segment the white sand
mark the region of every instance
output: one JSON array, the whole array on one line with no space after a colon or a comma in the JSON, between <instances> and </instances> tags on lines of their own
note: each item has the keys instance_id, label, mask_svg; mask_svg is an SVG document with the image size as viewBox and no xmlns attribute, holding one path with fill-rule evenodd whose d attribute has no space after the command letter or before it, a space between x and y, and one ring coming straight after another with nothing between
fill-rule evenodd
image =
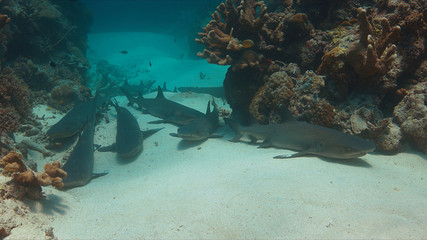
<instances>
[{"instance_id":1,"label":"white sand","mask_svg":"<svg viewBox=\"0 0 427 240\"><path fill-rule=\"evenodd\" d=\"M271 157L287 151L276 149L259 149L246 143L233 143L226 141L232 137L228 130L223 130L228 134L222 139L211 139L197 146L189 147L182 144L178 138L169 137L168 133L176 131L176 127L161 124L166 128L144 141L144 152L133 163L117 159L114 153L96 153L96 171L108 169L110 173L104 177L93 180L87 186L70 190L59 194L60 205L66 206L64 214L57 214L54 223L55 235L62 239L73 238L82 239L197 238L233 239L238 238L419 238L427 236L427 196L426 179L427 162L424 156L404 152L394 156L368 155L357 161L325 161L315 157L284 160L275 160ZM182 94L167 93L167 97L176 100L182 99L188 105L203 110L208 99L206 95L179 96ZM96 143L106 143L114 139L114 120L108 124L97 126ZM158 127L145 123L156 118L131 110L143 128Z\"/></svg>"},{"instance_id":2,"label":"white sand","mask_svg":"<svg viewBox=\"0 0 427 240\"><path fill-rule=\"evenodd\" d=\"M139 121L141 128L166 127L146 140L142 154L133 161L118 160L114 153L95 153L95 171L110 170L108 175L91 181L88 185L63 192L50 188L45 188L48 198L32 210L44 216L47 211L53 218L54 235L61 239L153 239L166 238L181 239L198 238L225 239L248 238L304 238L343 239L390 238L418 239L427 237L427 157L418 153L403 153L392 156L370 154L358 160L326 161L313 156L284 160L274 160L273 156L291 152L278 149L259 149L245 142L231 144L232 132L227 128L221 128L218 132L226 135L221 139L210 139L197 146L184 145L179 139L168 135L177 128L168 124L153 125L146 122L157 119L149 115L144 115L134 108L129 108ZM215 74L210 83L215 86L222 82L225 70L198 60L194 68L187 68L187 62L180 68L180 60L168 60L162 68L166 69L159 81L174 81L182 85L199 83L198 77L199 67L207 68L212 67ZM104 121L96 127L95 142L105 146L115 140L115 113L111 110L108 114L111 120L108 124ZM210 96L200 94L166 93L166 97L203 111ZM118 41L119 35L109 38L98 35L89 39ZM101 59L109 56L107 51L92 53ZM168 72L166 66L177 65L177 72ZM180 74L196 77L191 81L185 80ZM131 53L137 47L129 45L125 48ZM118 97L119 103L123 106L126 102L124 97ZM112 57L108 62L116 64L117 58ZM104 42L99 42L97 46L110 46Z\"/></svg>"}]
</instances>

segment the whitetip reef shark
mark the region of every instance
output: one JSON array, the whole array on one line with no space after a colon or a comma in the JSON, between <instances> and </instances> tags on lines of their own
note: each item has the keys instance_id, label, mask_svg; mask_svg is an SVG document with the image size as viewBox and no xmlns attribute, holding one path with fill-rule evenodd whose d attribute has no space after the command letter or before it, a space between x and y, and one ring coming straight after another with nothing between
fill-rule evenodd
<instances>
[{"instance_id":1,"label":"whitetip reef shark","mask_svg":"<svg viewBox=\"0 0 427 240\"><path fill-rule=\"evenodd\" d=\"M202 118L198 118L191 121L185 125L181 126L177 129L177 133L170 133L170 135L174 137L178 137L188 141L200 141L204 140L208 138L220 138L224 136L213 134L219 125L218 121L219 117L219 112L215 103L213 99L213 103L214 108L211 112L210 107L210 101L208 101L206 112L205 116Z\"/></svg>"},{"instance_id":2,"label":"whitetip reef shark","mask_svg":"<svg viewBox=\"0 0 427 240\"><path fill-rule=\"evenodd\" d=\"M91 114L87 114L87 120L79 139L72 151L67 161L64 165L62 169L67 172L67 176L63 180L64 186L63 188L65 189L82 186L86 185L91 179L105 175L109 172L99 173L93 173L94 163L94 138L95 124L96 102L97 94L94 99L88 100L87 104L91 104L90 113Z\"/></svg>"},{"instance_id":3,"label":"whitetip reef shark","mask_svg":"<svg viewBox=\"0 0 427 240\"><path fill-rule=\"evenodd\" d=\"M151 99L144 98L140 92L139 96L136 98L132 97L125 89L122 89L126 96L128 100L128 105L137 104L139 109L143 110L143 113L148 113L163 120L153 121L148 123L170 123L178 125L184 125L195 119L203 118L206 116L201 112L178 103L167 99L164 96L163 91L159 85L158 89L157 96Z\"/></svg>"},{"instance_id":4,"label":"whitetip reef shark","mask_svg":"<svg viewBox=\"0 0 427 240\"><path fill-rule=\"evenodd\" d=\"M351 159L363 156L367 153L375 150L375 145L370 141L348 134L340 132L336 130L303 122L296 121L292 118L290 113L288 113L288 119L284 123L278 124L263 125L255 124L247 127L242 126L230 119L225 119L226 122L235 133L235 137L229 141L236 142L244 135L249 135L252 143L263 140L263 143L258 147L263 148L274 147L293 150L299 152L294 154L274 156L275 159L291 158L309 155L315 155L335 159Z\"/></svg>"},{"instance_id":5,"label":"whitetip reef shark","mask_svg":"<svg viewBox=\"0 0 427 240\"><path fill-rule=\"evenodd\" d=\"M117 125L116 142L110 146L100 148L97 150L102 152L109 151L116 151L120 158L131 158L136 156L142 152L143 146L143 140L162 129L163 128L152 129L144 131L141 131L138 123L134 116L124 107L120 107L115 99L114 99L112 103L117 113Z\"/></svg>"}]
</instances>

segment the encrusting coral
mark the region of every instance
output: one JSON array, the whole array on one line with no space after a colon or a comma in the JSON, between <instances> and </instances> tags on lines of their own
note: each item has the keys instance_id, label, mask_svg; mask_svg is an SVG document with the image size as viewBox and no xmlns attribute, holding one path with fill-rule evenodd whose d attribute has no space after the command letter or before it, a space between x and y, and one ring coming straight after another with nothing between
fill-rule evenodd
<instances>
[{"instance_id":1,"label":"encrusting coral","mask_svg":"<svg viewBox=\"0 0 427 240\"><path fill-rule=\"evenodd\" d=\"M19 125L21 122L21 120L27 117L31 111L31 106L29 98L30 93L26 86L22 80L14 76L10 68L4 68L0 76L0 133L10 133L18 130Z\"/></svg>"},{"instance_id":2,"label":"encrusting coral","mask_svg":"<svg viewBox=\"0 0 427 240\"><path fill-rule=\"evenodd\" d=\"M4 192L0 192L0 197L5 198L10 198L21 199L25 196L34 199L39 199L43 197L42 189L41 186L46 186L51 185L58 189L64 186L62 179L66 177L67 173L61 169L61 164L57 161L51 163L47 163L44 167L45 171L41 173L39 172L35 173L31 170L27 168L23 161L23 156L16 152L10 152L0 160L0 165L3 169L2 174L13 178L6 186L7 190Z\"/></svg>"}]
</instances>

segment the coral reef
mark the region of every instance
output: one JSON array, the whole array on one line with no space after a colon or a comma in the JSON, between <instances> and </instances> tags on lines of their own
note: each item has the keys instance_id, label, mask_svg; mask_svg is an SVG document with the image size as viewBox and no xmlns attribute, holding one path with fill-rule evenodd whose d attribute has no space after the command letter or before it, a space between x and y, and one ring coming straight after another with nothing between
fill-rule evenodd
<instances>
[{"instance_id":1,"label":"coral reef","mask_svg":"<svg viewBox=\"0 0 427 240\"><path fill-rule=\"evenodd\" d=\"M285 71L279 71L274 73L268 77L264 86L259 89L253 98L250 104L249 109L251 115L255 117L259 123L265 124L271 122L280 122L282 119L272 119L280 116L281 107L287 107L292 96L293 96L293 92L294 84L292 80Z\"/></svg>"},{"instance_id":2,"label":"coral reef","mask_svg":"<svg viewBox=\"0 0 427 240\"><path fill-rule=\"evenodd\" d=\"M13 76L11 68L4 68L0 76L0 133L10 133L14 132L19 129L19 125L23 119L27 117L31 111L31 107L29 99L30 93L22 80Z\"/></svg>"},{"instance_id":3,"label":"coral reef","mask_svg":"<svg viewBox=\"0 0 427 240\"><path fill-rule=\"evenodd\" d=\"M242 122L250 122L251 117L264 124L282 121L280 107L288 107L297 119L333 128L373 140L381 151L394 153L402 150L404 143L408 141L418 149L425 151L425 141L426 131L422 111L425 106L418 85L426 80L427 64L424 59L427 31L425 23L427 15L425 1L346 1L328 0L319 2L311 0L291 1L244 1L240 3L231 0L220 5L212 16L212 20L203 30L197 42L202 43L206 49L198 55L215 64L231 65L224 80L224 86L227 100L233 110L232 115L237 115L243 118ZM239 22L241 14L256 13L251 15L253 24ZM398 112L409 112L417 110L419 115L409 114L407 118L397 116Z\"/></svg>"},{"instance_id":4,"label":"coral reef","mask_svg":"<svg viewBox=\"0 0 427 240\"><path fill-rule=\"evenodd\" d=\"M206 58L209 63L213 63L221 65L232 65L233 70L239 70L249 66L258 66L261 56L250 49L257 44L255 41L260 39L255 39L257 31L259 31L268 18L266 14L266 5L261 1L251 0L243 1L239 3L235 0L226 0L226 2L220 4L212 15L212 19L199 35L202 39L195 39L206 47L203 52L197 54L198 56ZM251 40L255 44L244 45L242 42L247 39ZM256 12L259 12L258 17Z\"/></svg>"},{"instance_id":5,"label":"coral reef","mask_svg":"<svg viewBox=\"0 0 427 240\"><path fill-rule=\"evenodd\" d=\"M43 197L42 189L41 186L46 186L51 185L58 189L64 186L62 179L66 177L67 173L61 169L60 163L56 161L52 163L47 163L44 167L45 171L41 173L35 173L31 170L27 168L23 161L23 156L16 152L10 152L0 160L0 165L3 169L2 174L8 176L12 177L12 180L6 184L5 189L0 194L1 198L8 198L21 199L26 196L32 199L39 199Z\"/></svg>"},{"instance_id":6,"label":"coral reef","mask_svg":"<svg viewBox=\"0 0 427 240\"><path fill-rule=\"evenodd\" d=\"M212 20L203 28L203 32L199 33L200 39L195 40L205 46L204 52L198 52L199 57L206 58L208 62L220 65L231 65L232 71L238 71L248 67L253 68L261 66L269 59L273 58L278 60L297 61L304 45L304 40L308 40L314 30L305 13L297 13L289 9L280 13L267 13L267 8L263 1L252 0L242 1L239 3L235 0L227 0L226 2L219 5L212 16Z\"/></svg>"},{"instance_id":7,"label":"coral reef","mask_svg":"<svg viewBox=\"0 0 427 240\"><path fill-rule=\"evenodd\" d=\"M71 81L77 84L84 84L86 80L86 72L90 66L85 56L87 36L91 22L91 15L80 2L72 1L53 2L48 0L33 0L27 1L12 0L0 2L0 10L12 20L2 20L8 23L2 29L1 33L0 64L10 66L13 70L13 75L23 80L28 86L30 90L37 91L43 90L49 92L61 81Z\"/></svg>"}]
</instances>

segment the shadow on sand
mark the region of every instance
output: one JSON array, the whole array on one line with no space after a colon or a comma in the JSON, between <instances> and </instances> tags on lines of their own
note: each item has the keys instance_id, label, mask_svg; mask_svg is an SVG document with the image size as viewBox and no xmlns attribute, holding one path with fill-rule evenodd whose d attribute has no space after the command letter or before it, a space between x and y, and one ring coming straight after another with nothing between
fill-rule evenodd
<instances>
[{"instance_id":1,"label":"shadow on sand","mask_svg":"<svg viewBox=\"0 0 427 240\"><path fill-rule=\"evenodd\" d=\"M25 200L25 204L27 204L33 212L40 212L47 215L52 215L57 214L64 215L69 207L63 203L63 198L60 197L54 194L49 194L43 199L38 201L30 200Z\"/></svg>"}]
</instances>

